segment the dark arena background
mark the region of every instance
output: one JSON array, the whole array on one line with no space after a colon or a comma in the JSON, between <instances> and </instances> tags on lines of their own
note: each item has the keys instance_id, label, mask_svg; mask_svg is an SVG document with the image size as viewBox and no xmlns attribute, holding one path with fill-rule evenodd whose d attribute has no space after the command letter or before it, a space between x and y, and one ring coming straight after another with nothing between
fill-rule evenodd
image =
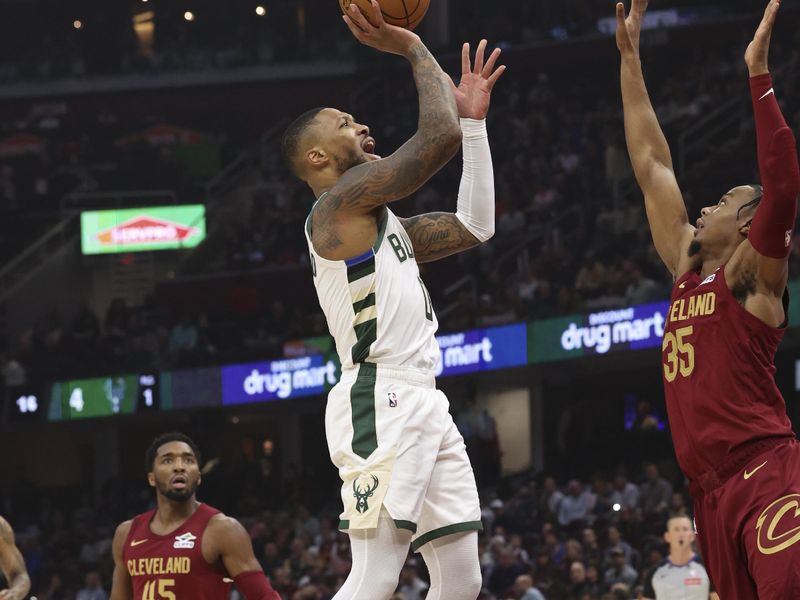
<instances>
[{"instance_id":1,"label":"dark arena background","mask_svg":"<svg viewBox=\"0 0 800 600\"><path fill-rule=\"evenodd\" d=\"M111 589L111 541L117 524L155 505L144 471L144 449L161 432L177 430L192 436L203 452L203 481L197 497L243 522L257 557L283 600L330 600L350 570L349 541L335 530L341 509L340 482L324 438L325 394L339 378L339 360L316 297L303 227L314 194L289 174L280 154L281 135L293 117L314 106L335 106L369 126L383 156L400 146L416 129L417 95L407 62L360 45L346 28L335 0L0 0L0 514L12 524L38 600L105 600ZM515 582L525 573L546 600L632 599L642 597L645 574L668 555L662 535L668 515L692 513L692 501L671 444L661 377L661 343L672 280L657 258L625 146L613 2L590 0L434 0L417 31L447 72L458 78L462 42L501 47L508 71L494 90L488 124L495 169L497 234L487 245L420 268L439 319L442 368L439 380L471 456L483 506L480 554L485 600L539 599ZM652 0L642 37L642 57L651 98L667 136L692 221L734 185L759 181L753 120L743 56L766 3L741 0ZM785 0L769 54L786 122L800 131L800 3ZM775 376L797 431L800 382L800 301L793 302ZM455 208L462 161L457 156L419 192L391 207L400 216ZM410 555L394 600L424 599L429 576L419 556ZM790 258L790 294L800 299L800 243ZM628 570L615 570L613 559L621 547Z\"/></svg>"}]
</instances>

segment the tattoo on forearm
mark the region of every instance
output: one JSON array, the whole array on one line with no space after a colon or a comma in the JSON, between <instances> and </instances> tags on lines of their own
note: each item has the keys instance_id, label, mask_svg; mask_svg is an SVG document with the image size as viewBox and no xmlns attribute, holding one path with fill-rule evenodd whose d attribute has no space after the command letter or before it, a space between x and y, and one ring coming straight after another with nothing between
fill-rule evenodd
<instances>
[{"instance_id":1,"label":"tattoo on forearm","mask_svg":"<svg viewBox=\"0 0 800 600\"><path fill-rule=\"evenodd\" d=\"M452 158L459 148L461 138L456 103L450 88L450 80L424 45L420 43L413 47L409 57L411 63L419 97L419 120L417 133L391 156L383 160L364 163L347 171L335 185L327 199L333 207L341 207L349 211L369 211L381 204L408 196L416 190Z\"/></svg>"},{"instance_id":2,"label":"tattoo on forearm","mask_svg":"<svg viewBox=\"0 0 800 600\"><path fill-rule=\"evenodd\" d=\"M439 213L429 213L402 220L403 225L412 242L417 262L430 262L468 249L480 244L479 240L465 228L455 214L451 213L437 212Z\"/></svg>"}]
</instances>

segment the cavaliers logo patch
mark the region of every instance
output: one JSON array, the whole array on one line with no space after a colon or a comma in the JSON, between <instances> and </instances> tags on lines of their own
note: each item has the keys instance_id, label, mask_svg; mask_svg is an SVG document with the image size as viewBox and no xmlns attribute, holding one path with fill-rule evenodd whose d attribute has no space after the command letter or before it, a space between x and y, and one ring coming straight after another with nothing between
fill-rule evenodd
<instances>
[{"instance_id":1,"label":"cavaliers logo patch","mask_svg":"<svg viewBox=\"0 0 800 600\"><path fill-rule=\"evenodd\" d=\"M756 524L758 549L762 554L769 555L778 553L790 547L800 541L800 494L790 494L775 501L764 510L759 517Z\"/></svg>"}]
</instances>

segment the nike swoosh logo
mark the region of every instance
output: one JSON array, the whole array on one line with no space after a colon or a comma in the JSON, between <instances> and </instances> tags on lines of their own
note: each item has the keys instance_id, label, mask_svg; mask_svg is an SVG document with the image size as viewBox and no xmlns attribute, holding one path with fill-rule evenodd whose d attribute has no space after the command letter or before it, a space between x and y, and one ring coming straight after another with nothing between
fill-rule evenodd
<instances>
[{"instance_id":1,"label":"nike swoosh logo","mask_svg":"<svg viewBox=\"0 0 800 600\"><path fill-rule=\"evenodd\" d=\"M768 461L766 461L760 465L749 472L745 469L744 475L744 479L747 480L753 476L757 471L766 465Z\"/></svg>"},{"instance_id":2,"label":"nike swoosh logo","mask_svg":"<svg viewBox=\"0 0 800 600\"><path fill-rule=\"evenodd\" d=\"M763 100L764 99L771 94L774 94L774 88L769 88L771 89L758 99L761 100Z\"/></svg>"},{"instance_id":3,"label":"nike swoosh logo","mask_svg":"<svg viewBox=\"0 0 800 600\"><path fill-rule=\"evenodd\" d=\"M132 540L130 544L131 547L134 547L139 545L148 541L148 539L144 539L140 540Z\"/></svg>"},{"instance_id":4,"label":"nike swoosh logo","mask_svg":"<svg viewBox=\"0 0 800 600\"><path fill-rule=\"evenodd\" d=\"M686 285L685 281L684 283L679 284L679 289L684 289Z\"/></svg>"}]
</instances>

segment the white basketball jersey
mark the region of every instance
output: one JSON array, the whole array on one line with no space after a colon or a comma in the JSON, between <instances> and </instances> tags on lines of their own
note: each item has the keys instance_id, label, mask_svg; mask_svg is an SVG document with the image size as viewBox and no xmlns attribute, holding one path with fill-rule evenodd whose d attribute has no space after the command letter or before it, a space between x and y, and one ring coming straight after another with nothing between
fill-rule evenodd
<instances>
[{"instance_id":1,"label":"white basketball jersey","mask_svg":"<svg viewBox=\"0 0 800 600\"><path fill-rule=\"evenodd\" d=\"M378 234L374 247L362 255L345 261L327 260L316 253L311 240L311 215L306 222L306 233L310 254L316 291L330 331L335 341L343 370L364 362L434 371L440 358L440 351L435 336L438 326L428 292L420 277L411 242L399 219L386 207L378 223Z\"/></svg>"}]
</instances>

